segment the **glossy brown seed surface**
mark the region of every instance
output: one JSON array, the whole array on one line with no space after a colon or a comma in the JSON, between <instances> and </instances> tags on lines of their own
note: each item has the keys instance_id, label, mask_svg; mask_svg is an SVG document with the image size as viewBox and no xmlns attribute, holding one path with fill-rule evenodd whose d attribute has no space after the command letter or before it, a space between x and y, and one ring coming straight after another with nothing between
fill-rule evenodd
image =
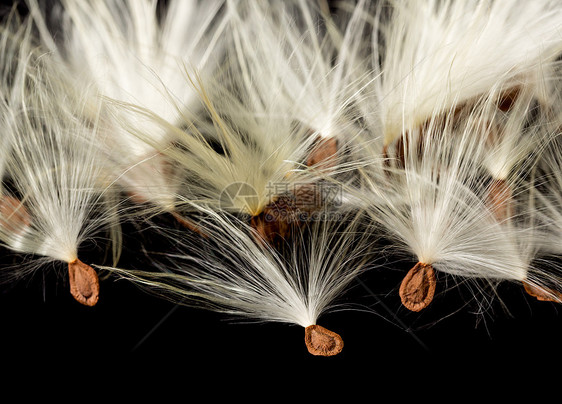
<instances>
[{"instance_id":1,"label":"glossy brown seed surface","mask_svg":"<svg viewBox=\"0 0 562 404\"><path fill-rule=\"evenodd\" d=\"M316 140L312 150L309 155L307 161L307 166L313 166L317 165L323 169L333 168L336 164L337 157L338 151L338 144L337 139L333 138L324 138L318 137Z\"/></svg>"},{"instance_id":2,"label":"glossy brown seed surface","mask_svg":"<svg viewBox=\"0 0 562 404\"><path fill-rule=\"evenodd\" d=\"M512 197L512 189L506 181L501 179L497 179L492 181L488 189L488 205L498 222L504 222L513 216L512 204L513 206Z\"/></svg>"}]
</instances>

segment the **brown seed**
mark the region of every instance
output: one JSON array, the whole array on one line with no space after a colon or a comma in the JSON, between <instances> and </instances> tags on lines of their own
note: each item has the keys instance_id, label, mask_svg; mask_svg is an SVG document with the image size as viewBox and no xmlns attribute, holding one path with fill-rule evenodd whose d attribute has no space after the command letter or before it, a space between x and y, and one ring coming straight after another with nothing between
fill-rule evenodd
<instances>
[{"instance_id":1,"label":"brown seed","mask_svg":"<svg viewBox=\"0 0 562 404\"><path fill-rule=\"evenodd\" d=\"M250 219L250 226L254 229L257 234L257 240L260 242L265 242L271 245L274 245L285 240L290 236L292 224L288 218L278 215L271 214L269 210L258 215L254 216Z\"/></svg>"},{"instance_id":2,"label":"brown seed","mask_svg":"<svg viewBox=\"0 0 562 404\"><path fill-rule=\"evenodd\" d=\"M394 168L403 169L405 166L405 149L403 136L401 136L392 143L383 145L382 156L384 160L383 163L385 168L392 168L393 162L395 166ZM385 174L389 175L389 172L385 170ZM406 144L409 142L406 138Z\"/></svg>"},{"instance_id":3,"label":"brown seed","mask_svg":"<svg viewBox=\"0 0 562 404\"><path fill-rule=\"evenodd\" d=\"M503 222L509 219L513 215L512 206L512 192L511 188L505 180L499 179L495 179L491 184L488 190L488 204L498 222Z\"/></svg>"},{"instance_id":4,"label":"brown seed","mask_svg":"<svg viewBox=\"0 0 562 404\"><path fill-rule=\"evenodd\" d=\"M250 226L256 232L255 238L257 242L263 243L274 244L277 238L282 236L279 230L279 224L275 221L270 221L265 219L264 213L251 217L250 222Z\"/></svg>"},{"instance_id":5,"label":"brown seed","mask_svg":"<svg viewBox=\"0 0 562 404\"><path fill-rule=\"evenodd\" d=\"M454 127L457 121L462 121L462 116L468 109L466 103L461 103L455 107L452 111L447 111L440 114L433 118L429 118L416 128L409 129L404 130L393 142L383 145L382 153L383 163L385 167L391 167L391 159L395 162L396 168L402 169L405 167L406 159L409 158L409 152L413 152L415 157L420 161L423 156L426 145L433 141L438 142L438 137L450 127ZM393 150L394 158L390 155Z\"/></svg>"},{"instance_id":6,"label":"brown seed","mask_svg":"<svg viewBox=\"0 0 562 404\"><path fill-rule=\"evenodd\" d=\"M7 231L19 234L23 232L23 230L31 224L31 219L27 210L19 200L10 196L0 196L0 226L4 227Z\"/></svg>"},{"instance_id":7,"label":"brown seed","mask_svg":"<svg viewBox=\"0 0 562 404\"><path fill-rule=\"evenodd\" d=\"M402 169L405 168L406 163L407 149L409 147L410 139L410 135L408 131L404 135L399 137L396 142L396 157L397 167Z\"/></svg>"},{"instance_id":8,"label":"brown seed","mask_svg":"<svg viewBox=\"0 0 562 404\"><path fill-rule=\"evenodd\" d=\"M530 295L536 298L540 301L548 301L553 302L562 303L562 293L551 289L547 289L532 285L527 282L523 282L524 290Z\"/></svg>"},{"instance_id":9,"label":"brown seed","mask_svg":"<svg viewBox=\"0 0 562 404\"><path fill-rule=\"evenodd\" d=\"M75 260L68 263L70 288L70 291L73 297L79 302L87 306L93 306L97 303L99 296L99 279L97 274L91 266L85 264L77 258Z\"/></svg>"},{"instance_id":10,"label":"brown seed","mask_svg":"<svg viewBox=\"0 0 562 404\"><path fill-rule=\"evenodd\" d=\"M385 167L389 167L390 165L390 163L389 158L390 160L389 153L389 145L385 144L384 144L382 149L382 153L383 163Z\"/></svg>"},{"instance_id":11,"label":"brown seed","mask_svg":"<svg viewBox=\"0 0 562 404\"><path fill-rule=\"evenodd\" d=\"M295 199L290 196L282 196L267 205L260 214L253 216L250 220L250 226L254 229L257 234L257 240L260 242L265 242L271 245L274 245L287 239L290 235L294 226L298 224L300 212L295 203Z\"/></svg>"},{"instance_id":12,"label":"brown seed","mask_svg":"<svg viewBox=\"0 0 562 404\"><path fill-rule=\"evenodd\" d=\"M312 183L313 184L300 184L296 186L293 192L294 198L293 202L294 204L294 210L298 211L299 217L309 216L318 211L322 208L325 202L323 198L321 185Z\"/></svg>"},{"instance_id":13,"label":"brown seed","mask_svg":"<svg viewBox=\"0 0 562 404\"><path fill-rule=\"evenodd\" d=\"M427 137L428 127L428 123L425 123L420 126L419 131L413 131L407 130L402 134L390 145L383 145L382 157L385 159L383 164L387 167L390 167L392 160L395 164L395 168L404 169L406 165L406 159L410 157L410 152L414 153L413 157L416 157L420 162L423 155L425 137ZM394 151L394 158L389 158L390 151Z\"/></svg>"},{"instance_id":14,"label":"brown seed","mask_svg":"<svg viewBox=\"0 0 562 404\"><path fill-rule=\"evenodd\" d=\"M435 272L432 266L424 263L418 262L408 273L404 278L399 289L399 293L403 305L410 310L417 312L427 307L433 299L436 287L436 279Z\"/></svg>"},{"instance_id":15,"label":"brown seed","mask_svg":"<svg viewBox=\"0 0 562 404\"><path fill-rule=\"evenodd\" d=\"M135 191L129 190L131 191L127 191L128 198L135 204L141 205L147 203L147 199L140 193Z\"/></svg>"},{"instance_id":16,"label":"brown seed","mask_svg":"<svg viewBox=\"0 0 562 404\"><path fill-rule=\"evenodd\" d=\"M305 328L305 343L309 352L313 355L320 356L333 356L339 354L343 348L343 341L340 335L318 325L311 325Z\"/></svg>"},{"instance_id":17,"label":"brown seed","mask_svg":"<svg viewBox=\"0 0 562 404\"><path fill-rule=\"evenodd\" d=\"M307 159L307 165L310 166L319 165L320 168L324 168L328 169L334 167L337 159L338 145L337 139L333 138L323 138L318 136L315 141L313 148Z\"/></svg>"}]
</instances>

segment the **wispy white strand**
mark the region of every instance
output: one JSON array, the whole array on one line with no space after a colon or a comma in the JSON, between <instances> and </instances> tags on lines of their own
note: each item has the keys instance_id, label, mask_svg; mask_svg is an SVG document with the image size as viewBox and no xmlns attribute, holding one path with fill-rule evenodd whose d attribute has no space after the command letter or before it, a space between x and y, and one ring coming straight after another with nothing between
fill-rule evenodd
<instances>
[{"instance_id":1,"label":"wispy white strand","mask_svg":"<svg viewBox=\"0 0 562 404\"><path fill-rule=\"evenodd\" d=\"M221 11L223 1L172 1L163 11L163 16L159 18L158 11L161 6L156 0L130 1L107 0L93 3L64 1L59 18L64 39L60 51L72 74L94 83L100 96L107 100L106 108L108 116L103 130L111 134L103 138L109 157L121 163L119 181L135 201L148 202L169 211L174 210L174 196L177 191L177 179L159 149L172 146L174 133L148 119L130 114L131 110L120 104L132 104L151 111L174 126L183 127L182 115L199 112L200 104L195 90L185 81L184 70L195 71L202 77L213 71L222 54ZM150 136L150 142L145 142L135 135L138 131Z\"/></svg>"},{"instance_id":2,"label":"wispy white strand","mask_svg":"<svg viewBox=\"0 0 562 404\"><path fill-rule=\"evenodd\" d=\"M306 167L306 160L316 139L309 134L322 132L328 136L335 136L338 131L325 131L313 122L338 122L337 126L349 132L355 124L352 117L346 115L353 99L357 94L356 82L351 79L357 73L349 70L354 65L345 59L333 67L332 60L344 46L338 47L332 38L342 34L333 26L330 35L317 33L313 21L323 21L321 14L306 3L296 3L291 8L282 4L267 5L251 2L229 2L228 7L228 31L233 37L227 52L227 65L215 78L189 77L211 119L212 126L196 119L182 132L177 132L177 142L181 147L160 150L186 171L187 183L181 192L187 201L194 201L220 208L222 191L234 184L245 184L256 196L248 207L249 198L234 201L233 212L257 215L278 196L272 188L292 190L298 185L313 183L322 172L316 173ZM308 16L304 27L295 24L295 8ZM333 170L340 173L351 169L343 164ZM165 122L157 115L154 120ZM337 164L342 161L336 156ZM353 130L350 137L356 136Z\"/></svg>"},{"instance_id":3,"label":"wispy white strand","mask_svg":"<svg viewBox=\"0 0 562 404\"><path fill-rule=\"evenodd\" d=\"M199 92L201 101L211 118L212 125L209 129L206 124L194 119L184 130L172 126L148 110L143 110L133 107L138 114L144 114L176 135L178 147L161 148L160 152L169 157L184 174L185 182L177 192L180 199L178 209L190 210L190 202L200 203L215 209L225 209L233 213L258 215L271 200L274 186L291 189L292 184L307 181L305 173L299 168L311 143L306 136L308 130L276 115L274 102L270 104L260 111L250 110L240 98L245 94L234 94L228 87L210 80L202 81L194 76L192 84ZM238 183L255 197L249 198L247 192L225 204L221 196L226 189ZM148 135L138 132L138 136L150 143ZM186 123L191 118L185 116Z\"/></svg>"},{"instance_id":4,"label":"wispy white strand","mask_svg":"<svg viewBox=\"0 0 562 404\"><path fill-rule=\"evenodd\" d=\"M249 320L297 324L308 329L334 308L358 274L373 268L374 238L385 235L397 257L409 258L415 266L404 279L419 288L408 303L415 312L432 300L436 275L494 285L503 281L519 283L536 298L562 303L562 273L558 262L562 249L561 97L562 3L552 0L514 1L394 0L373 4L367 1L340 2L339 21L330 14L328 3L299 0L269 3L242 0L172 1L163 9L157 0L104 0L92 3L63 0L53 15L34 0L27 0L33 19L21 24L17 18L3 25L0 32L0 174L3 178L0 205L0 242L13 251L37 256L40 262L59 261L76 264L80 245L106 230L114 247L113 266L95 265L176 303L200 306ZM156 227L170 242L170 250L150 252L145 270L122 269L117 264L121 245L119 192L124 189L130 198L156 206L154 211L193 215L203 236ZM339 188L337 198L309 207L329 214L321 220L287 220L293 213L295 192L314 197L319 183ZM292 235L276 245L259 242L272 222L268 209L277 208ZM319 139L337 140L338 152L328 170L308 162ZM50 19L59 27L57 36L51 32ZM330 201L344 206L334 211Z\"/></svg>"},{"instance_id":5,"label":"wispy white strand","mask_svg":"<svg viewBox=\"0 0 562 404\"><path fill-rule=\"evenodd\" d=\"M364 19L354 15L346 21L345 27L337 26L325 9L313 3L304 1L294 1L272 4L243 1L229 3L232 23L239 55L240 77L245 80L255 82L262 87L259 93L285 97L287 105L280 112L287 114L287 119L297 119L310 128L311 132L323 137L345 140L345 134L352 137L357 116L351 113L354 99L358 94L365 70L360 68L366 63L366 53L362 47L363 41L354 41L357 32L362 32L366 23ZM357 5L357 10L363 9Z\"/></svg>"},{"instance_id":6,"label":"wispy white strand","mask_svg":"<svg viewBox=\"0 0 562 404\"><path fill-rule=\"evenodd\" d=\"M210 235L208 239L189 239L186 234L171 236L177 241L171 253L152 255L153 263L161 271L124 271L118 268L106 268L116 273L123 271L123 277L129 278L155 292L178 303L204 307L254 321L280 322L299 325L305 327L316 324L319 317L336 308L338 300L348 289L353 279L370 267L371 240L366 232L361 232L361 214L345 215L339 219L314 222L280 250L271 248L268 244L256 243L247 224L229 215L202 207L205 212L201 225L206 233Z\"/></svg>"},{"instance_id":7,"label":"wispy white strand","mask_svg":"<svg viewBox=\"0 0 562 404\"><path fill-rule=\"evenodd\" d=\"M413 264L417 262L430 266L439 272L466 279L485 280L493 283L501 281L528 282L532 259L536 258L537 245L541 232L530 220L521 220L519 206L523 204L527 213L526 199L521 200L527 189L523 183L510 176L507 182L514 191L507 199L512 209L510 215L499 218L498 212L506 207L489 202L489 194L493 191L487 180L489 176L482 163L488 152L486 144L481 138L487 133L482 123L487 116L473 112L462 118L443 123L438 116L425 129L423 133L408 137L405 146L403 167L399 169L378 170L364 170L367 177L366 187L360 189L357 198L363 201L362 206L370 211L373 222L378 224L397 249L397 256L410 256ZM485 132L479 136L476 132L476 127Z\"/></svg>"},{"instance_id":8,"label":"wispy white strand","mask_svg":"<svg viewBox=\"0 0 562 404\"><path fill-rule=\"evenodd\" d=\"M22 76L25 75L25 67L28 59L28 55L32 52L32 42L30 38L30 24L21 22L18 15L13 9L3 22L0 35L0 62L3 67L1 71L0 86L1 104L0 123L2 130L7 131L12 125L16 118L12 106L17 105L21 103L21 98L25 95L20 90L18 83L23 80ZM3 178L5 170L7 157L10 151L10 136L5 135L0 137L0 178Z\"/></svg>"},{"instance_id":9,"label":"wispy white strand","mask_svg":"<svg viewBox=\"0 0 562 404\"><path fill-rule=\"evenodd\" d=\"M522 79L533 76L540 65L557 57L561 49L560 29L562 18L562 6L559 2L550 0L505 2L489 0L473 1L442 1L426 0L422 1L391 2L390 21L377 24L382 45L382 72L378 67L378 61L374 61L373 66L376 73L380 71L381 77L378 83L386 145L398 137L401 130L415 128L423 124L432 114L437 104L448 110L451 106L469 102L502 83L505 88L517 87Z\"/></svg>"},{"instance_id":10,"label":"wispy white strand","mask_svg":"<svg viewBox=\"0 0 562 404\"><path fill-rule=\"evenodd\" d=\"M553 136L552 129L552 121L558 113L559 108L556 98L552 99L552 93L560 90L559 81L551 72L558 68L558 63L548 63L536 70L537 79L531 80L521 80L516 94L509 102L509 107L507 111L503 111L497 107L496 99L501 97L502 88L492 87L487 95L487 99L482 107L486 109L487 119L481 124L486 125L487 130L479 131L486 137L482 139L487 145L484 163L492 177L499 180L504 180L518 172L532 172L537 158Z\"/></svg>"},{"instance_id":11,"label":"wispy white strand","mask_svg":"<svg viewBox=\"0 0 562 404\"><path fill-rule=\"evenodd\" d=\"M543 298L556 301L562 302L562 269L559 262L561 241L562 199L560 192L562 181L560 159L560 129L558 129L555 136L543 151L535 175L532 180L534 185L530 199L530 217L536 222L535 226L541 230L537 232L537 241L535 248L536 265L530 273L530 286L544 292Z\"/></svg>"}]
</instances>

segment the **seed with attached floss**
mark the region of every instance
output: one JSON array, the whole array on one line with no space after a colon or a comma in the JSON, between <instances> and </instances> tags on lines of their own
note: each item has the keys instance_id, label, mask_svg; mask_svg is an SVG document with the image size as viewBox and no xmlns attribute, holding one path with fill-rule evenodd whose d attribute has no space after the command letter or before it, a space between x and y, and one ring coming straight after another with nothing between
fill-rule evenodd
<instances>
[{"instance_id":1,"label":"seed with attached floss","mask_svg":"<svg viewBox=\"0 0 562 404\"><path fill-rule=\"evenodd\" d=\"M561 292L536 286L524 281L523 284L525 291L531 296L535 298L540 301L546 301L555 302L559 303L562 302L562 294Z\"/></svg>"}]
</instances>

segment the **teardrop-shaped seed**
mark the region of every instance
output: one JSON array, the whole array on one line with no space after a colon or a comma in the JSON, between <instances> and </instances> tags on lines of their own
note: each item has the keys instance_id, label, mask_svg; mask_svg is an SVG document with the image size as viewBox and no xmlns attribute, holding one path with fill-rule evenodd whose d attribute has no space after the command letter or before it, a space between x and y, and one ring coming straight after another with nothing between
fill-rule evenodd
<instances>
[{"instance_id":1,"label":"teardrop-shaped seed","mask_svg":"<svg viewBox=\"0 0 562 404\"><path fill-rule=\"evenodd\" d=\"M433 299L436 287L436 279L435 272L432 266L430 265L418 262L407 274L404 278L399 289L399 293L403 305L410 310L417 312L427 307Z\"/></svg>"},{"instance_id":2,"label":"teardrop-shaped seed","mask_svg":"<svg viewBox=\"0 0 562 404\"><path fill-rule=\"evenodd\" d=\"M5 230L17 234L21 234L27 226L28 227L31 223L31 219L27 210L19 200L10 196L0 196L0 226L4 227Z\"/></svg>"},{"instance_id":3,"label":"teardrop-shaped seed","mask_svg":"<svg viewBox=\"0 0 562 404\"><path fill-rule=\"evenodd\" d=\"M309 352L313 355L320 356L333 356L339 354L343 348L343 341L340 335L325 328L318 325L311 325L305 328L305 343Z\"/></svg>"},{"instance_id":4,"label":"teardrop-shaped seed","mask_svg":"<svg viewBox=\"0 0 562 404\"><path fill-rule=\"evenodd\" d=\"M488 204L498 222L504 222L510 218L513 214L512 207L512 189L506 181L501 179L495 179L490 185L488 189Z\"/></svg>"},{"instance_id":5,"label":"teardrop-shaped seed","mask_svg":"<svg viewBox=\"0 0 562 404\"><path fill-rule=\"evenodd\" d=\"M99 298L99 279L95 270L90 266L77 259L68 263L69 275L70 291L73 297L79 302L87 306L94 306L97 302Z\"/></svg>"}]
</instances>

